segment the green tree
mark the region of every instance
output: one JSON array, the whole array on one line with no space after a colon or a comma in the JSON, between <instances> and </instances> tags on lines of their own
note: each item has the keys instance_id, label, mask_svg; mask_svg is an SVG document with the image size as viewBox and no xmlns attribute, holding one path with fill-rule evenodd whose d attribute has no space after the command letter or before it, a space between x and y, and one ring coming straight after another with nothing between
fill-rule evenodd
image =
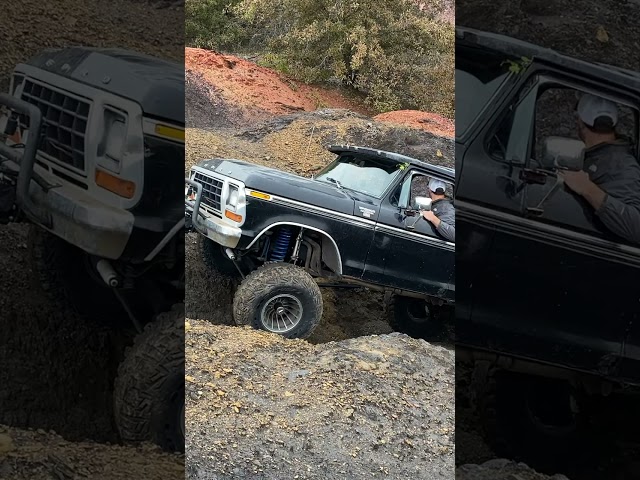
<instances>
[{"instance_id":1,"label":"green tree","mask_svg":"<svg viewBox=\"0 0 640 480\"><path fill-rule=\"evenodd\" d=\"M307 82L325 82L335 78L348 86L366 94L368 103L378 111L386 111L404 108L417 108L434 111L453 117L454 26L437 18L442 8L442 2L433 0L418 2L414 0L358 0L242 0L235 9L236 15L266 34L262 39L271 53L265 58L270 66L292 72L300 79Z\"/></svg>"},{"instance_id":2,"label":"green tree","mask_svg":"<svg viewBox=\"0 0 640 480\"><path fill-rule=\"evenodd\" d=\"M185 42L187 46L217 50L230 48L234 49L247 38L249 33L246 25L242 24L235 12L235 8L241 0L185 0Z\"/></svg>"}]
</instances>

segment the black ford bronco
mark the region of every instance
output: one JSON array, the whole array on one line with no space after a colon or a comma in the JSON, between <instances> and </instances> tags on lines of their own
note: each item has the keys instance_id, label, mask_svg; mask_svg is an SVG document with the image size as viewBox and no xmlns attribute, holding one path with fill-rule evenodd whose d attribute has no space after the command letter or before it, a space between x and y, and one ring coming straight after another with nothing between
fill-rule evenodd
<instances>
[{"instance_id":1,"label":"black ford bronco","mask_svg":"<svg viewBox=\"0 0 640 480\"><path fill-rule=\"evenodd\" d=\"M27 221L32 223L30 243L39 283L57 303L62 301L89 321L100 321L114 328L129 346L120 363L114 389L114 416L123 441L153 440L170 450L184 449L183 415L184 365L184 222L181 182L175 182L184 172L184 66L129 51L83 48L69 48L44 51L14 69L9 93L0 95L0 223Z\"/></svg>"},{"instance_id":2,"label":"black ford bronco","mask_svg":"<svg viewBox=\"0 0 640 480\"><path fill-rule=\"evenodd\" d=\"M453 188L454 169L430 164L398 154L353 146L331 146L329 150L338 157L312 179L236 160L226 159L203 160L193 167L186 181L185 200L187 226L202 234L202 259L218 274L240 282L234 297L233 313L236 323L270 331L292 338L306 338L317 325L322 315L322 299L316 278L342 283L361 285L388 292L399 300L395 309L401 322L421 321L433 310L450 308L454 302L454 244L443 239L421 215L420 210L431 208L427 188L428 178L435 177Z\"/></svg>"},{"instance_id":3,"label":"black ford bronco","mask_svg":"<svg viewBox=\"0 0 640 480\"><path fill-rule=\"evenodd\" d=\"M587 202L564 186L559 171L583 169L585 149L577 135L576 99L586 92L613 100L621 110L617 132L626 136L635 157L639 158L640 74L610 66L589 63L506 37L458 27L456 47L456 148L457 281L461 287L456 302L456 361L469 360L474 363L475 405L498 454L516 456L539 468L549 468L572 452L587 461L586 442L599 425L629 424L637 433L637 416L621 407L637 395L640 384L640 247L618 237L606 228Z\"/></svg>"}]
</instances>

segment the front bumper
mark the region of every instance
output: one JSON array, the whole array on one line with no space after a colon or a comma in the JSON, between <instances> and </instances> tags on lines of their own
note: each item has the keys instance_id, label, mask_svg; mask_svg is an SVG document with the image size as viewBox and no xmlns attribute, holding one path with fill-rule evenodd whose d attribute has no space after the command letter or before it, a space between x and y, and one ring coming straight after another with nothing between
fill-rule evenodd
<instances>
[{"instance_id":1,"label":"front bumper","mask_svg":"<svg viewBox=\"0 0 640 480\"><path fill-rule=\"evenodd\" d=\"M114 208L100 203L88 195L75 192L73 188L65 187L55 187L45 193L39 186L32 184L29 191L29 195L36 209L42 214L34 217L29 215L31 220L68 242L93 255L110 259L118 259L122 254L128 242L134 226L134 216L130 211ZM45 222L41 221L43 217L47 218Z\"/></svg>"},{"instance_id":2,"label":"front bumper","mask_svg":"<svg viewBox=\"0 0 640 480\"><path fill-rule=\"evenodd\" d=\"M222 246L230 248L236 248L242 235L241 228L225 224L221 219L206 212L200 209L200 204L202 196L202 185L186 177L185 182L196 189L196 196L194 200L185 199L185 205L186 225L188 229L193 229Z\"/></svg>"},{"instance_id":3,"label":"front bumper","mask_svg":"<svg viewBox=\"0 0 640 480\"><path fill-rule=\"evenodd\" d=\"M127 210L115 208L97 201L85 193L71 186L62 186L53 175L34 172L37 150L37 143L43 122L40 110L35 106L7 94L0 94L0 106L6 106L18 113L29 117L31 133L23 149L11 148L0 141L0 156L7 160L3 165L5 169L13 170L17 178L16 192L17 204L30 220L68 242L93 255L115 260L120 257L128 241L134 225L134 215Z\"/></svg>"}]
</instances>

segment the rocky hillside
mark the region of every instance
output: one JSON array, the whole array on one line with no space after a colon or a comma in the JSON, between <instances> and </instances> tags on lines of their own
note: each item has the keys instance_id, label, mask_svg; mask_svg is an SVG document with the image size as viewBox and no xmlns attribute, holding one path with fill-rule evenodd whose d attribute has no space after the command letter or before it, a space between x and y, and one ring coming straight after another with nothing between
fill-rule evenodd
<instances>
[{"instance_id":1,"label":"rocky hillside","mask_svg":"<svg viewBox=\"0 0 640 480\"><path fill-rule=\"evenodd\" d=\"M0 479L13 480L89 479L98 480L125 480L134 479L159 480L184 478L184 457L167 455L159 451L156 446L144 445L135 448L101 444L89 442L72 443L65 440L54 432L47 432L41 429L35 430L20 430L0 425Z\"/></svg>"},{"instance_id":2,"label":"rocky hillside","mask_svg":"<svg viewBox=\"0 0 640 480\"><path fill-rule=\"evenodd\" d=\"M215 326L203 321L192 321L187 326L186 350L187 446L187 478L192 480L245 478L252 479L373 479L378 478L403 480L409 478L452 479L454 466L453 351L399 334L363 337L315 346L307 342L286 340L279 336L249 329Z\"/></svg>"}]
</instances>

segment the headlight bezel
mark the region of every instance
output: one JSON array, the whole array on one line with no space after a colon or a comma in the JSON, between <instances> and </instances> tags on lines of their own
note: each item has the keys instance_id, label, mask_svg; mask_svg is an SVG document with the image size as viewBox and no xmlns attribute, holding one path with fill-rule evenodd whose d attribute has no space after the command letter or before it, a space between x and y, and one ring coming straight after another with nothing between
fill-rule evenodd
<instances>
[{"instance_id":1,"label":"headlight bezel","mask_svg":"<svg viewBox=\"0 0 640 480\"><path fill-rule=\"evenodd\" d=\"M103 108L102 118L103 122L103 135L99 147L97 158L97 165L108 170L113 173L118 174L121 172L123 162L126 156L126 149L129 126L128 114L106 104Z\"/></svg>"},{"instance_id":2,"label":"headlight bezel","mask_svg":"<svg viewBox=\"0 0 640 480\"><path fill-rule=\"evenodd\" d=\"M238 186L230 183L229 186L229 191L226 202L226 207L230 209L235 212L238 206L239 199L240 195L239 191Z\"/></svg>"}]
</instances>

